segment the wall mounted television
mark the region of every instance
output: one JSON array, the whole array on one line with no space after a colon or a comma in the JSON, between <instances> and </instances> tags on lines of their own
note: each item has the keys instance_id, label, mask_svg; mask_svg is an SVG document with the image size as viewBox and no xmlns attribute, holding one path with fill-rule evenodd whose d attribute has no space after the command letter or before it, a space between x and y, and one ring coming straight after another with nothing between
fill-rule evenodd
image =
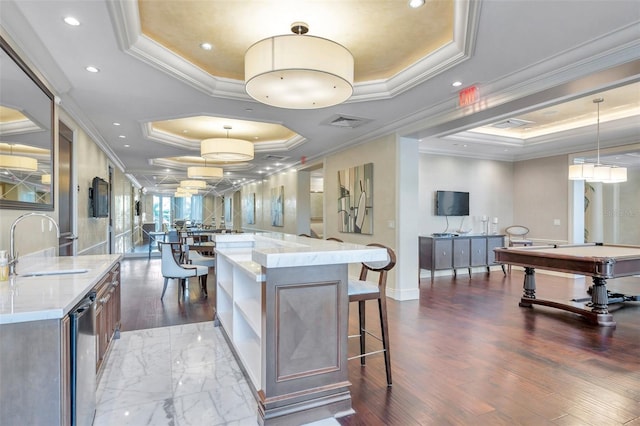
<instances>
[{"instance_id":1,"label":"wall mounted television","mask_svg":"<svg viewBox=\"0 0 640 426\"><path fill-rule=\"evenodd\" d=\"M469 192L445 191L436 191L436 216L469 216Z\"/></svg>"},{"instance_id":2,"label":"wall mounted television","mask_svg":"<svg viewBox=\"0 0 640 426\"><path fill-rule=\"evenodd\" d=\"M109 207L109 183L98 177L94 177L92 183L90 196L91 214L92 217L108 217L109 213L108 209Z\"/></svg>"}]
</instances>

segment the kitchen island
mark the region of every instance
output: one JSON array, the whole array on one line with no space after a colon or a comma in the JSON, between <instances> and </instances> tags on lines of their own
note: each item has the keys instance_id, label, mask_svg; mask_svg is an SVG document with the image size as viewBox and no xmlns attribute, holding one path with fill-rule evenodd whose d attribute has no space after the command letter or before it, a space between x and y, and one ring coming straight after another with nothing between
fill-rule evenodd
<instances>
[{"instance_id":1,"label":"kitchen island","mask_svg":"<svg viewBox=\"0 0 640 426\"><path fill-rule=\"evenodd\" d=\"M215 235L216 251L216 318L242 367L258 403L258 423L268 425L301 424L352 413L347 364L348 297L348 264L355 263L386 260L387 251L381 248L272 233Z\"/></svg>"},{"instance_id":2,"label":"kitchen island","mask_svg":"<svg viewBox=\"0 0 640 426\"><path fill-rule=\"evenodd\" d=\"M71 337L69 313L89 292L96 291L98 295L95 312L97 337L95 341L96 350L91 353L97 355L93 374L97 373L108 348L108 344L119 326L119 262L122 255L89 255L72 257L23 257L17 267L18 275L0 284L0 418L3 425L66 425L70 423L71 410L70 389L70 343Z\"/></svg>"}]
</instances>

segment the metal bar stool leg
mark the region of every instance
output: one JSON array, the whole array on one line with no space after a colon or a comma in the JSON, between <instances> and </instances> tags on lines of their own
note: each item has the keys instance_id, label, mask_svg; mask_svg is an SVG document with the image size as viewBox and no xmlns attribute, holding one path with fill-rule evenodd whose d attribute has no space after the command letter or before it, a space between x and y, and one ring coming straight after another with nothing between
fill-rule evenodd
<instances>
[{"instance_id":1,"label":"metal bar stool leg","mask_svg":"<svg viewBox=\"0 0 640 426\"><path fill-rule=\"evenodd\" d=\"M365 336L366 332L365 317L366 319L365 312L365 301L358 301L359 317L359 332L360 350L360 354L363 355L365 354ZM365 356L361 356L360 361L361 365L365 365Z\"/></svg>"},{"instance_id":2,"label":"metal bar stool leg","mask_svg":"<svg viewBox=\"0 0 640 426\"><path fill-rule=\"evenodd\" d=\"M384 353L385 366L388 386L392 385L391 365L390 356L390 349L388 327L387 319L386 298L382 295L378 300L380 320L381 326L382 341Z\"/></svg>"}]
</instances>

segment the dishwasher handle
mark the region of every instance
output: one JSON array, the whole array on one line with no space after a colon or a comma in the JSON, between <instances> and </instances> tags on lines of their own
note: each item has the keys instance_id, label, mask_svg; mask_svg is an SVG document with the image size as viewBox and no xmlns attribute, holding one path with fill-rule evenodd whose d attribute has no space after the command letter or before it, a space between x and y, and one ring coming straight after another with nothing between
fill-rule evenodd
<instances>
[{"instance_id":1,"label":"dishwasher handle","mask_svg":"<svg viewBox=\"0 0 640 426\"><path fill-rule=\"evenodd\" d=\"M82 314L85 310L89 309L95 302L96 298L96 291L92 291L86 295L76 306L72 312L72 315L78 315Z\"/></svg>"}]
</instances>

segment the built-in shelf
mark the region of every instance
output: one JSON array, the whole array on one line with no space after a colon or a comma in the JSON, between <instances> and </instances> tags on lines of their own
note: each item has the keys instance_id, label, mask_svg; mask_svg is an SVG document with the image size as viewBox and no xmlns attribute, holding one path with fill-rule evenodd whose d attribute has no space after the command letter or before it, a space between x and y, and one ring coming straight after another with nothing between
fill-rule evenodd
<instances>
[{"instance_id":1,"label":"built-in shelf","mask_svg":"<svg viewBox=\"0 0 640 426\"><path fill-rule=\"evenodd\" d=\"M259 339L261 335L261 308L259 300L247 299L239 300L235 302L238 311L244 318L250 326Z\"/></svg>"},{"instance_id":2,"label":"built-in shelf","mask_svg":"<svg viewBox=\"0 0 640 426\"><path fill-rule=\"evenodd\" d=\"M348 304L347 288L348 264L363 261L378 261L386 258L386 250L358 245L311 239L282 234L238 234L234 235L215 235L216 251L216 316L224 334L243 369L260 407L258 411L260 425L307 423L351 410L346 361ZM319 340L325 351L317 350Z\"/></svg>"}]
</instances>

